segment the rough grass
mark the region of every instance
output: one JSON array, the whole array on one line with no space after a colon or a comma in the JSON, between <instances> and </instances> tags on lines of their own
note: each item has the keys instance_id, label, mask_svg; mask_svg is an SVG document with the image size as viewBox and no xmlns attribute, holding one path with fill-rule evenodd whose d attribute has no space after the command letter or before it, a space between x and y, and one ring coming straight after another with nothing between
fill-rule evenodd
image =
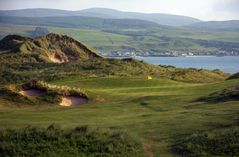
<instances>
[{"instance_id":1,"label":"rough grass","mask_svg":"<svg viewBox=\"0 0 239 157\"><path fill-rule=\"evenodd\" d=\"M46 82L42 81L33 80L28 83L26 83L20 86L23 90L34 88L35 89L46 90L47 92L56 93L58 95L67 96L72 95L77 96L88 97L87 92L84 90L78 87L78 88L73 87L63 86L52 85Z\"/></svg>"},{"instance_id":2,"label":"rough grass","mask_svg":"<svg viewBox=\"0 0 239 157\"><path fill-rule=\"evenodd\" d=\"M225 79L226 76L227 78L227 74L224 73L219 70L215 70L211 71L202 69L196 69L191 68L187 69L182 69L177 71L172 75L172 79L177 81L190 82L202 82L206 83L210 82L214 82L216 81Z\"/></svg>"},{"instance_id":3,"label":"rough grass","mask_svg":"<svg viewBox=\"0 0 239 157\"><path fill-rule=\"evenodd\" d=\"M190 136L185 138L180 141L178 145L174 146L173 150L183 156L194 157L198 157L219 156L239 156L239 128L237 127L235 128L225 129L221 129L208 132L200 133L196 133Z\"/></svg>"},{"instance_id":4,"label":"rough grass","mask_svg":"<svg viewBox=\"0 0 239 157\"><path fill-rule=\"evenodd\" d=\"M58 79L62 77L68 77L73 75L85 77L107 77L111 76L124 77L126 76L131 77L147 77L149 74L155 78L167 78L172 79L177 81L188 82L206 83L220 81L224 80L229 77L229 74L224 73L217 70L211 71L207 70L189 69L183 69L171 67L159 66L154 65L146 63L145 62L132 59L122 59L124 60L116 59L107 59L97 60L97 59L89 61L88 60L84 61L74 62L61 64L45 63L34 63L30 62L26 63L17 63L11 62L11 58L9 58L8 63L5 62L1 64L0 71L0 76L1 78L0 82L5 83L13 83L25 81L26 82L32 79L50 81L48 80Z\"/></svg>"},{"instance_id":5,"label":"rough grass","mask_svg":"<svg viewBox=\"0 0 239 157\"><path fill-rule=\"evenodd\" d=\"M99 130L91 130L86 126L77 127L72 130L62 130L61 128L51 125L46 128L41 128L29 127L18 129L12 130L14 129L0 130L0 157L6 157L11 156L18 157L23 156L27 157L38 156L65 157L133 157L131 156L139 157L141 156L142 150L140 143L135 139L131 137L127 134L125 132L115 131L108 132Z\"/></svg>"},{"instance_id":6,"label":"rough grass","mask_svg":"<svg viewBox=\"0 0 239 157\"><path fill-rule=\"evenodd\" d=\"M0 41L0 46L1 52L1 58L8 58L9 61L10 59L14 61L15 59L14 57L7 55L10 53L14 55L16 53L23 54L27 54L29 55L28 59L34 60L33 59L33 58L46 62L60 62L60 63L72 61L77 60L82 60L96 58L101 58L101 56L96 53L92 48L88 48L88 46L84 45L78 41L72 38L65 35L61 35L52 33L46 35L37 37L33 39L33 38L24 37L17 35L9 35L5 37ZM19 55L19 57L24 57L24 55ZM23 59L19 59L23 61L25 60ZM4 53L7 52L7 54ZM7 57L9 56L10 58Z\"/></svg>"},{"instance_id":7,"label":"rough grass","mask_svg":"<svg viewBox=\"0 0 239 157\"><path fill-rule=\"evenodd\" d=\"M30 105L36 104L36 101L33 101L33 100L23 96L17 92L15 92L8 88L4 88L0 89L0 98L3 99L4 99L19 105L20 104L25 105L29 104L27 105L31 104Z\"/></svg>"},{"instance_id":8,"label":"rough grass","mask_svg":"<svg viewBox=\"0 0 239 157\"><path fill-rule=\"evenodd\" d=\"M239 77L239 72L235 74L234 74L228 78L229 80L232 79L238 79Z\"/></svg>"}]
</instances>

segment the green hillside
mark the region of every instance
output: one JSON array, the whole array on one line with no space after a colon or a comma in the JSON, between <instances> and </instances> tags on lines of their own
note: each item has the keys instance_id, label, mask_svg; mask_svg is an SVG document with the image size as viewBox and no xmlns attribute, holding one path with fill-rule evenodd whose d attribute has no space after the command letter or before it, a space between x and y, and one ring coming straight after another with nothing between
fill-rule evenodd
<instances>
[{"instance_id":1,"label":"green hillside","mask_svg":"<svg viewBox=\"0 0 239 157\"><path fill-rule=\"evenodd\" d=\"M14 10L10 10L0 11L0 15L7 16L28 17L43 17L62 16L66 17L73 16L80 16L95 17L113 19L137 19L144 20L157 23L163 25L179 26L188 25L198 22L200 22L200 20L190 17L176 15L162 14L157 13L153 14L148 14L133 12L125 12L112 9L102 8L92 8L83 10L75 11L62 10L56 9L51 9L38 8L34 9L28 9Z\"/></svg>"},{"instance_id":2,"label":"green hillside","mask_svg":"<svg viewBox=\"0 0 239 157\"><path fill-rule=\"evenodd\" d=\"M151 29L158 26L159 25L153 22L152 22L135 19L109 19L90 17L78 16L58 17L24 17L4 16L0 16L0 22L3 23L9 24L28 25L36 25L53 26L57 27L74 28L80 28L109 29L138 29Z\"/></svg>"},{"instance_id":3,"label":"green hillside","mask_svg":"<svg viewBox=\"0 0 239 157\"><path fill-rule=\"evenodd\" d=\"M52 27L47 27L48 31L54 33L65 34L71 36L80 41L92 46L98 50L103 52L116 51L153 51L160 52L171 51L175 50L181 52L192 52L196 54L199 53L203 54L207 53L218 52L218 50L233 50L238 51L239 32L207 32L190 29L181 28L167 27L162 26L154 29L110 29L106 30L98 29L68 28ZM35 30L36 26L26 25L18 25L0 24L1 31L0 32L0 37L2 38L9 34L17 34L27 36L33 36L32 32Z\"/></svg>"},{"instance_id":4,"label":"green hillside","mask_svg":"<svg viewBox=\"0 0 239 157\"><path fill-rule=\"evenodd\" d=\"M239 20L231 20L227 21L215 21L201 22L190 25L190 27L201 29L208 30L226 31L238 31L239 29L239 25L238 27L239 21Z\"/></svg>"}]
</instances>

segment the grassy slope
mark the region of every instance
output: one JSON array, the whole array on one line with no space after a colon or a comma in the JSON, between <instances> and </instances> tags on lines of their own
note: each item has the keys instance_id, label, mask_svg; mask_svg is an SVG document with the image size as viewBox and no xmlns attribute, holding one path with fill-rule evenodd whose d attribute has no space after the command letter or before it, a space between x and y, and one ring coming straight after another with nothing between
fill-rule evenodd
<instances>
[{"instance_id":1,"label":"grassy slope","mask_svg":"<svg viewBox=\"0 0 239 157\"><path fill-rule=\"evenodd\" d=\"M99 31L101 30L94 29L96 30L89 29L85 29L69 28L51 27L47 27L51 33L52 32L63 34L66 34L78 40L85 42L93 43L98 44L99 42L99 45L94 45L97 46L98 46L102 44L109 44L109 38L115 39L114 42L121 42L127 39L129 37L122 35L115 34L103 32ZM14 25L4 24L0 24L1 31L0 32L0 36L1 38L9 34L16 34L28 36L30 35L29 33L35 30L36 26L26 25Z\"/></svg>"},{"instance_id":2,"label":"grassy slope","mask_svg":"<svg viewBox=\"0 0 239 157\"><path fill-rule=\"evenodd\" d=\"M121 50L125 47L134 48L137 50L146 50L144 51L153 50L167 50L172 49L183 50L185 49L190 50L192 49L202 51L206 49L195 42L197 41L191 41L183 38L193 39L212 40L227 42L239 42L239 32L205 32L189 29L184 28L162 27L153 30L149 30L145 29L144 30L136 29L129 29L125 30L121 29L119 33L117 30L105 32L98 29L88 29L66 28L52 27L48 27L49 31L56 33L66 34L74 38L101 50L103 51L116 50ZM27 26L19 25L14 25L0 24L1 31L0 32L0 37L10 34L30 35L30 31L34 30L36 26L25 25ZM171 37L166 45L161 38L163 36ZM207 48L206 51L213 50L213 48ZM179 43L182 46L178 46ZM142 36L139 34L143 34Z\"/></svg>"},{"instance_id":3,"label":"grassy slope","mask_svg":"<svg viewBox=\"0 0 239 157\"><path fill-rule=\"evenodd\" d=\"M229 42L239 42L239 32L207 32L199 31L187 28L182 28L164 27L151 30L143 29L145 30L135 29L124 29L120 30L124 33L120 33L117 31L113 31L112 33L106 32L99 30L75 29L71 28L65 28L49 27L50 32L54 32L59 33L68 34L73 37L88 44L92 45L95 47L106 47L105 49L110 46L111 49L115 48L116 49L122 46L127 46L137 48L143 50L147 47L147 50L152 49L166 49L164 50L173 49L185 49L185 45L189 49L196 49L201 50L206 48L201 46L196 43L191 43L183 38L190 39L197 39L213 41L212 40L218 41ZM169 45L166 46L162 44L164 42L160 38L163 36L170 37ZM181 48L176 44L181 41L186 44ZM125 34L126 31L129 34ZM139 35L142 33L144 35Z\"/></svg>"},{"instance_id":4,"label":"grassy slope","mask_svg":"<svg viewBox=\"0 0 239 157\"><path fill-rule=\"evenodd\" d=\"M189 69L183 69L167 66L158 66L146 63L145 62L132 59L114 59L92 60L89 62L88 60L84 60L76 62L71 62L63 64L43 63L28 63L32 60L25 56L13 55L0 55L0 64L2 60L2 65L0 69L0 77L3 77L0 81L2 83L18 83L22 82L24 83L33 79L40 80L46 80L46 81L59 79L63 77L66 77L74 75L85 77L93 77L116 76L121 77L125 76L132 77L145 77L149 74L155 78L168 78L173 80L185 82L204 83L214 82L219 81L223 81L231 75L215 70L211 71L207 70ZM19 63L23 61L27 63Z\"/></svg>"},{"instance_id":5,"label":"grassy slope","mask_svg":"<svg viewBox=\"0 0 239 157\"><path fill-rule=\"evenodd\" d=\"M115 34L111 33L103 32L99 30L83 29L76 29L72 28L68 29L64 28L50 27L49 30L50 32L54 32L59 33L66 34L80 41L82 41L86 43L92 44L96 47L99 47L103 45L106 46L117 46L125 44L125 40L126 42L129 38L128 36L124 35Z\"/></svg>"},{"instance_id":6,"label":"grassy slope","mask_svg":"<svg viewBox=\"0 0 239 157\"><path fill-rule=\"evenodd\" d=\"M201 96L205 96L210 93L226 87L235 85L239 83L239 79L225 81L211 84L191 84L175 82L165 79L159 79L147 80L143 78L82 78L76 77L69 77L65 79L52 82L52 84L61 85L67 85L73 87L80 87L88 90L91 97L98 98L84 106L73 108L47 107L29 108L14 108L12 103L0 99L0 106L7 103L10 108L2 107L0 111L0 127L16 127L25 126L31 124L37 126L46 126L52 123L60 124L63 128L72 128L81 125L88 125L101 128L121 128L138 137L143 143L147 154L153 153L155 157L159 156L170 157L174 155L169 152L169 146L174 144L175 140L197 131L202 131L224 127L238 124L232 119L239 114L238 101L233 101L214 104L203 102L194 102L194 100Z\"/></svg>"},{"instance_id":7,"label":"grassy slope","mask_svg":"<svg viewBox=\"0 0 239 157\"><path fill-rule=\"evenodd\" d=\"M156 34L159 36L179 37L184 38L200 39L205 40L214 40L219 41L234 42L238 42L239 40L239 32L229 32L231 31L226 32L220 31L210 32L197 30L189 28L185 28L181 27L182 28L174 29L170 29L170 28L163 31L158 31Z\"/></svg>"}]
</instances>

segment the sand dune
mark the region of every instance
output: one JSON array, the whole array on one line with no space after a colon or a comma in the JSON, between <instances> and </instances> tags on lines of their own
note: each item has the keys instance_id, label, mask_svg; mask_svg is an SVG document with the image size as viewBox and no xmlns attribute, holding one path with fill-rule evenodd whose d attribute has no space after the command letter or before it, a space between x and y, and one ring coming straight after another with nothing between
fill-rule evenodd
<instances>
[{"instance_id":1,"label":"sand dune","mask_svg":"<svg viewBox=\"0 0 239 157\"><path fill-rule=\"evenodd\" d=\"M59 104L62 106L70 106L81 105L87 103L88 100L87 99L83 97L73 96L64 96L66 97L62 97L62 102Z\"/></svg>"}]
</instances>

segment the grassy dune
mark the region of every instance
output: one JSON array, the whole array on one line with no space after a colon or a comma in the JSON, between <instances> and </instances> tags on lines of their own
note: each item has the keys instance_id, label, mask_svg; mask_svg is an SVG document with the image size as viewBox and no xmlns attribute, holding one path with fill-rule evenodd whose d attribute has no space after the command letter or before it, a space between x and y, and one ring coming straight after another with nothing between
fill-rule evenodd
<instances>
[{"instance_id":1,"label":"grassy dune","mask_svg":"<svg viewBox=\"0 0 239 157\"><path fill-rule=\"evenodd\" d=\"M239 83L238 79L224 81L216 83L204 84L195 84L178 82L166 79L159 79L147 80L147 78L121 77L83 78L79 76L74 76L63 79L50 82L50 84L59 85L66 85L70 87L87 89L89 96L94 98L86 105L78 107L66 108L55 106L22 107L14 108L12 102L0 99L0 124L1 128L12 128L21 127L29 125L45 127L53 123L57 124L66 129L73 128L77 126L88 125L96 128L113 130L118 129L123 130L140 140L144 148L145 156L149 156L153 154L156 157L161 156L165 157L178 156L171 151L171 147L186 136L190 135L196 132L201 132L239 125L237 120L235 120L239 113L239 101L230 101L215 103L195 101L199 98L230 86L234 86Z\"/></svg>"}]
</instances>

